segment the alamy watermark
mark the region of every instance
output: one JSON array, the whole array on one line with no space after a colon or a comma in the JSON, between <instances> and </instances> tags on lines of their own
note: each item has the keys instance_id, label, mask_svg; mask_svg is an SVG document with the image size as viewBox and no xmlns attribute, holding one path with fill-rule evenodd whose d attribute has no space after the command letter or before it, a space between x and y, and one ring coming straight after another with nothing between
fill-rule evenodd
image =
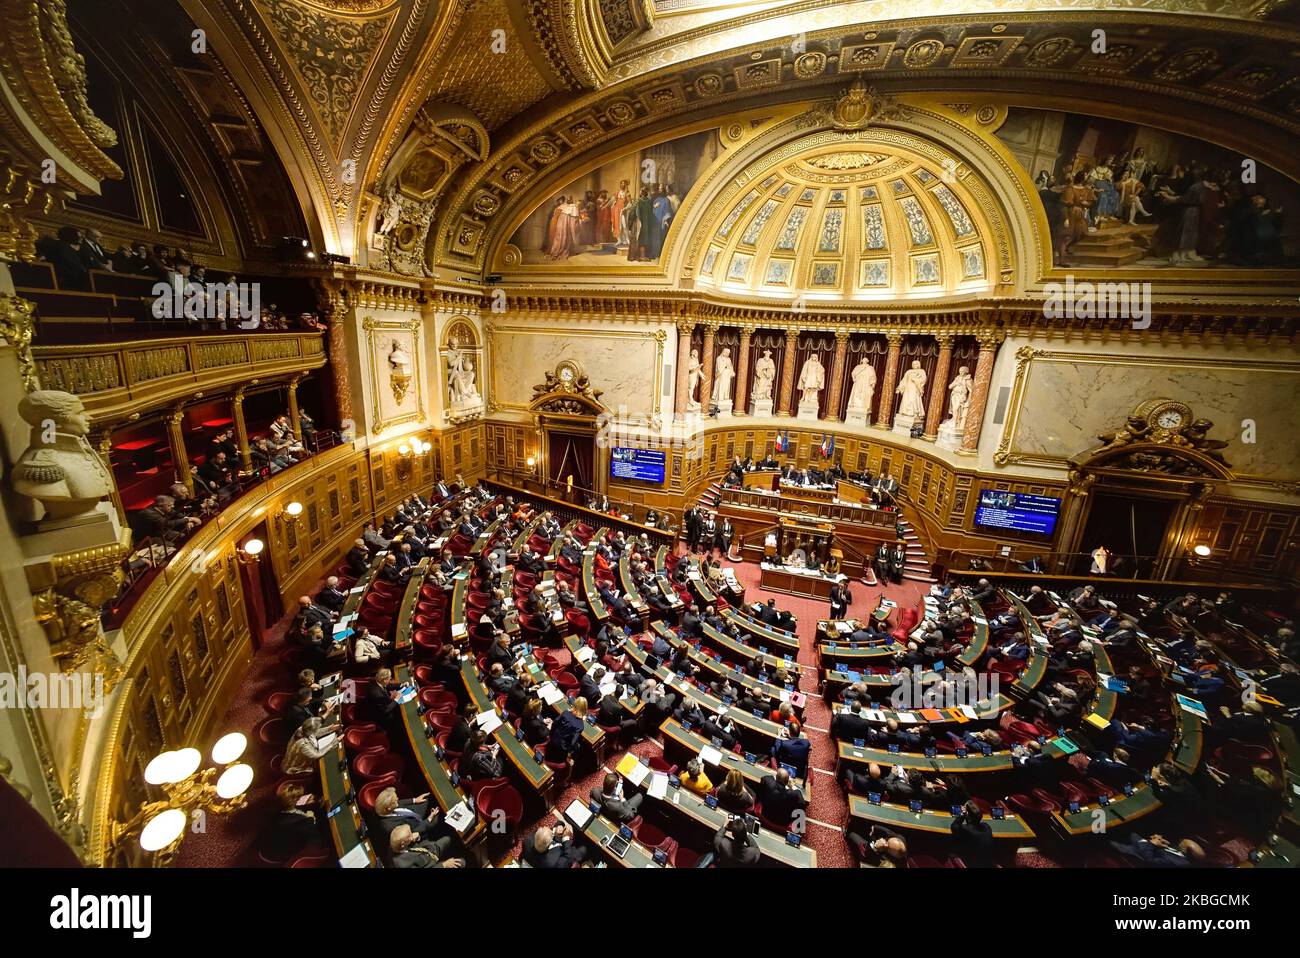
<instances>
[{"instance_id":1,"label":"alamy watermark","mask_svg":"<svg viewBox=\"0 0 1300 958\"><path fill-rule=\"evenodd\" d=\"M101 673L59 673L28 672L25 666L20 666L16 673L0 672L0 709L74 709L83 711L89 719L96 719L103 713L105 702L104 678Z\"/></svg>"},{"instance_id":2,"label":"alamy watermark","mask_svg":"<svg viewBox=\"0 0 1300 958\"><path fill-rule=\"evenodd\" d=\"M703 457L704 447L702 436L689 422L677 428L654 417L630 415L625 404L612 413L601 413L597 419L596 443L599 448L606 449L644 448L683 453L685 460L696 460Z\"/></svg>"},{"instance_id":3,"label":"alamy watermark","mask_svg":"<svg viewBox=\"0 0 1300 958\"><path fill-rule=\"evenodd\" d=\"M1049 319L1131 319L1133 329L1148 329L1151 324L1151 284L1147 282L1113 282L1095 283L1087 281L1076 283L1073 274L1067 274L1064 284L1054 282L1044 285L1043 315Z\"/></svg>"},{"instance_id":4,"label":"alamy watermark","mask_svg":"<svg viewBox=\"0 0 1300 958\"><path fill-rule=\"evenodd\" d=\"M184 319L189 321L212 320L250 320L261 315L260 283L229 282L225 283L201 283L176 276L169 282L156 283L152 291L154 298L151 310L154 319Z\"/></svg>"},{"instance_id":5,"label":"alamy watermark","mask_svg":"<svg viewBox=\"0 0 1300 958\"><path fill-rule=\"evenodd\" d=\"M910 671L899 672L891 678L894 688L890 696L891 707L897 710L959 708L963 706L972 707L991 702L999 695L999 678L997 673L976 674L970 671L941 677L939 673L925 672L917 665Z\"/></svg>"}]
</instances>

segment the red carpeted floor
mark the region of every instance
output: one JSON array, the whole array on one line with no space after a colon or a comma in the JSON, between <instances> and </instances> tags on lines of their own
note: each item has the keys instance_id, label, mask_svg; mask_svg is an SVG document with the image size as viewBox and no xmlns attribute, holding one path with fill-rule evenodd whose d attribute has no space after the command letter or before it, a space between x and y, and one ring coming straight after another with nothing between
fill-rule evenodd
<instances>
[{"instance_id":1,"label":"red carpeted floor","mask_svg":"<svg viewBox=\"0 0 1300 958\"><path fill-rule=\"evenodd\" d=\"M285 632L292 619L291 611L271 638L257 652L219 731L239 730L250 736L251 762L259 772L245 809L231 816L211 816L184 843L176 864L186 867L259 865L256 850L258 836L275 811L274 778L267 770L273 754L257 742L253 729L268 716L264 703L269 693L293 687L293 677L279 660ZM807 668L799 685L808 698L805 708L805 730L813 745L811 757L812 793L806 842L816 850L820 867L847 867L855 864L842 834L848 809L843 789L833 776L835 751L828 733L830 712L817 692L814 645L816 622L829 614L829 603L761 590L759 586L760 570L755 563L732 564L746 591L746 601L775 598L778 608L791 610L797 617L801 648L798 661ZM882 594L901 607L916 606L929 586L906 580L898 585L868 587L859 582L851 583L852 601L848 616L866 616L876 607ZM584 800L606 769L597 769L567 784L549 810L525 819L522 832L553 821L558 812L576 798ZM632 747L631 751L642 756L662 754L661 744L653 738ZM607 768L615 766L622 752L607 757ZM562 659L568 654L561 648L556 654Z\"/></svg>"}]
</instances>

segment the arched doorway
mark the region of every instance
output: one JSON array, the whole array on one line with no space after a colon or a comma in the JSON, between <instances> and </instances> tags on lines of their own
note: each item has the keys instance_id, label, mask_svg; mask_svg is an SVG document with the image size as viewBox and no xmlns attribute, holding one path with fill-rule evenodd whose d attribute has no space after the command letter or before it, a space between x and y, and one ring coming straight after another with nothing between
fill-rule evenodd
<instances>
[{"instance_id":1,"label":"arched doorway","mask_svg":"<svg viewBox=\"0 0 1300 958\"><path fill-rule=\"evenodd\" d=\"M1087 574L1092 566L1091 552L1104 545L1114 556L1106 573L1126 578L1163 579L1176 575L1191 544L1187 538L1195 526L1196 514L1219 483L1231 481L1233 473L1219 451L1226 443L1208 438L1211 422L1193 418L1190 408L1175 401L1155 398L1139 405L1119 429L1101 436L1103 444L1070 460L1070 485L1064 509L1057 571L1063 574Z\"/></svg>"},{"instance_id":2,"label":"arched doorway","mask_svg":"<svg viewBox=\"0 0 1300 958\"><path fill-rule=\"evenodd\" d=\"M599 437L607 408L599 401L601 391L593 387L581 367L571 360L563 360L546 377L545 382L534 386L534 397L528 406L534 416L540 441L538 471L551 487L561 486L580 494L605 492L609 450Z\"/></svg>"}]
</instances>

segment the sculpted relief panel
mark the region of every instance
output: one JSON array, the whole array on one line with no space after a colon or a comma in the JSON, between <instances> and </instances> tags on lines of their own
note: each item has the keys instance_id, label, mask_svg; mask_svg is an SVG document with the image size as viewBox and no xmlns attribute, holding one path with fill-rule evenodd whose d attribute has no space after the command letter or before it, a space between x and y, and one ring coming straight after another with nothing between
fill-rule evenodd
<instances>
[{"instance_id":1,"label":"sculpted relief panel","mask_svg":"<svg viewBox=\"0 0 1300 958\"><path fill-rule=\"evenodd\" d=\"M497 326L490 331L491 392L492 408L523 409L533 397L531 385L540 381L563 360L571 360L587 371L592 386L602 391L601 401L614 411L625 405L630 414L648 414L657 411L657 389L660 384L659 373L662 366L662 339L652 331L612 331L563 330Z\"/></svg>"},{"instance_id":2,"label":"sculpted relief panel","mask_svg":"<svg viewBox=\"0 0 1300 958\"><path fill-rule=\"evenodd\" d=\"M1170 397L1195 409L1197 415L1213 422L1212 434L1229 441L1222 453L1238 475L1274 481L1294 481L1300 474L1300 446L1293 439L1294 406L1300 368L1293 364L1262 362L1241 364L1189 358L1163 362L1152 359L1036 351L1024 368L1020 404L1007 428L1014 431L1009 445L1012 458L1064 459L1096 446L1100 435L1125 420L1133 408L1153 396ZM1247 421L1254 424L1253 436L1242 423Z\"/></svg>"}]
</instances>

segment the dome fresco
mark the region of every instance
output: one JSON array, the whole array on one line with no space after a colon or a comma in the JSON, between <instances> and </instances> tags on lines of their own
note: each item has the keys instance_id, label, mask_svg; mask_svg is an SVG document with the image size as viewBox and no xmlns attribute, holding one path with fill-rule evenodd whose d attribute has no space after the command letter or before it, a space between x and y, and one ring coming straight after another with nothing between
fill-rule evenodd
<instances>
[{"instance_id":1,"label":"dome fresco","mask_svg":"<svg viewBox=\"0 0 1300 958\"><path fill-rule=\"evenodd\" d=\"M986 239L969 196L948 169L905 156L855 144L825 149L787 161L715 209L699 264L698 283L725 291L748 291L764 295L864 299L904 296L927 297L983 291L993 286L986 258Z\"/></svg>"}]
</instances>

